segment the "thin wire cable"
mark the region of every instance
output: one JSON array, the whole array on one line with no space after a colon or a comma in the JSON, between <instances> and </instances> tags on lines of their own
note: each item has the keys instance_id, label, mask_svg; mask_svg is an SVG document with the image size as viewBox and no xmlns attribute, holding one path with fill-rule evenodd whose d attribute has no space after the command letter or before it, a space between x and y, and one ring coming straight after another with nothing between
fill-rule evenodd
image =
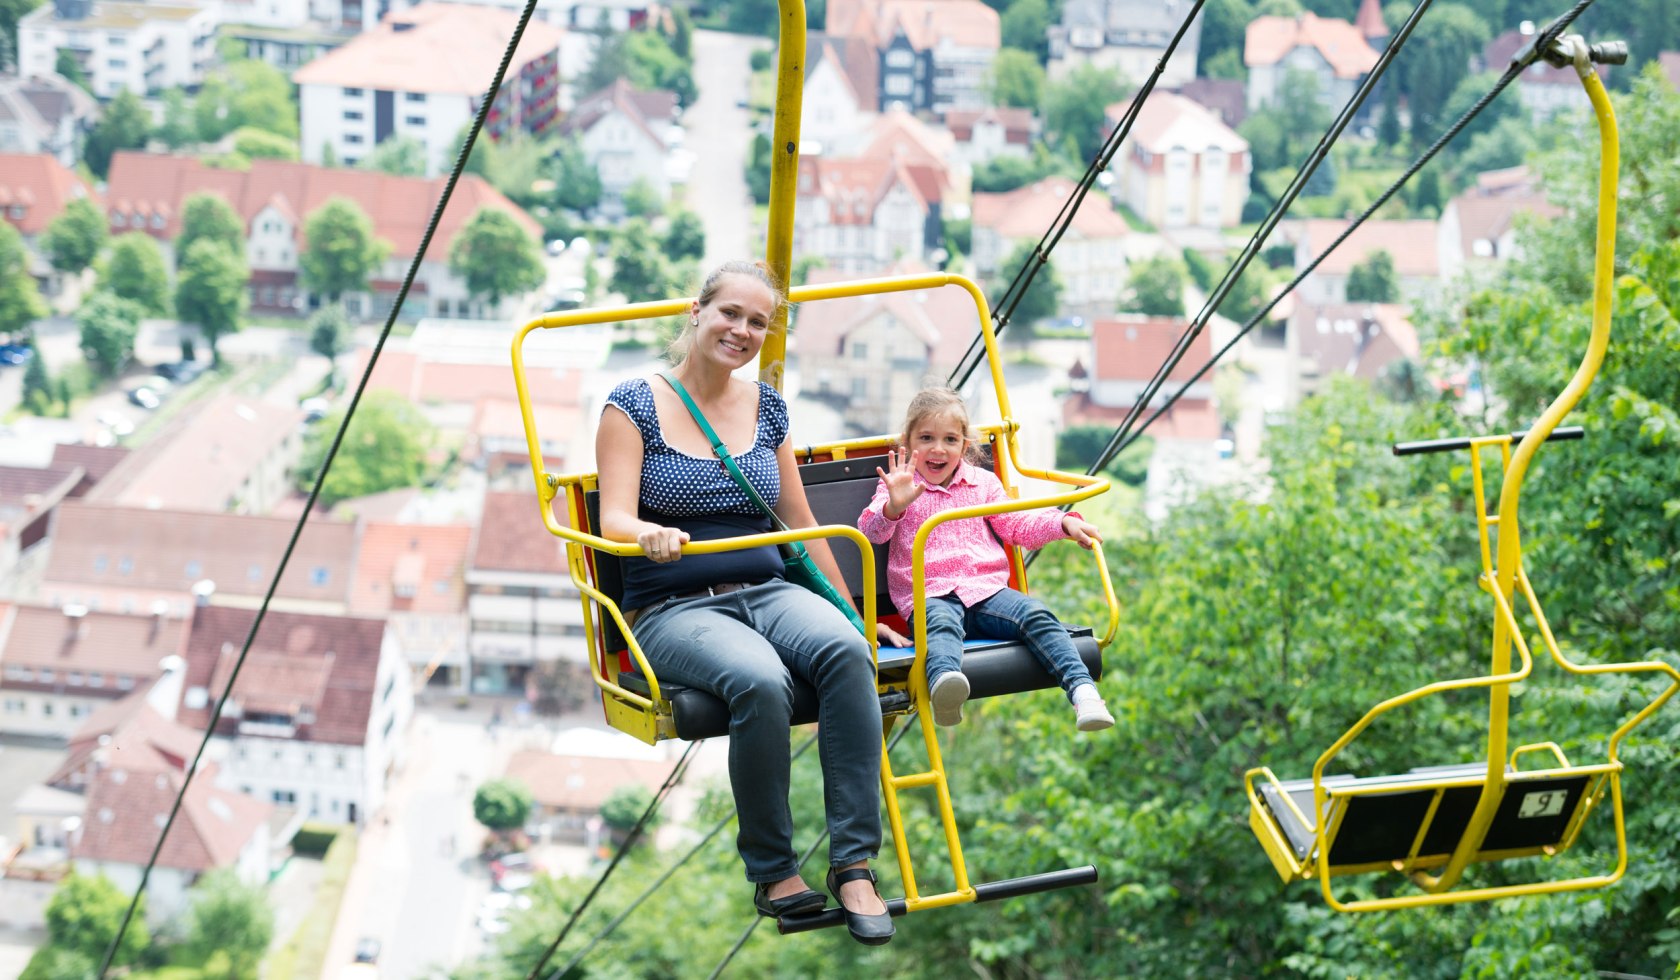
<instances>
[{"instance_id":1,"label":"thin wire cable","mask_svg":"<svg viewBox=\"0 0 1680 980\"><path fill-rule=\"evenodd\" d=\"M559 933L527 976L527 980L534 980L549 961L587 908L639 838L645 826L664 800L685 775L697 748L704 739L689 742L682 755L629 832L609 863L585 897L573 911Z\"/></svg>"},{"instance_id":2,"label":"thin wire cable","mask_svg":"<svg viewBox=\"0 0 1680 980\"><path fill-rule=\"evenodd\" d=\"M681 857L599 932L563 966L550 975L550 980L565 976L583 960L597 945L603 941L671 877L699 852L737 816L732 812L716 823L701 839L698 843ZM790 762L799 758L816 742L814 734L798 747L790 758Z\"/></svg>"},{"instance_id":3,"label":"thin wire cable","mask_svg":"<svg viewBox=\"0 0 1680 980\"><path fill-rule=\"evenodd\" d=\"M1406 183L1467 127L1472 120L1526 70L1595 0L1580 0L1575 6L1540 32L1531 48L1520 53L1491 88L1421 155L1368 207L1259 311L1217 352L1174 392L1135 431L1113 439L1087 473L1096 474L1133 442L1157 419L1171 408L1191 387L1260 322L1362 224L1393 197Z\"/></svg>"},{"instance_id":4,"label":"thin wire cable","mask_svg":"<svg viewBox=\"0 0 1680 980\"><path fill-rule=\"evenodd\" d=\"M1116 127L1109 135L1038 244L999 299L992 313L994 335L1001 335L1007 328L1017 306L1069 226L1098 176L1106 170L1113 156L1129 134L1134 122L1185 34L1206 0L1195 0L1193 7L1182 22L1142 87L1132 96L1130 106ZM984 358L985 348L979 332L948 377L951 388L961 388Z\"/></svg>"},{"instance_id":5,"label":"thin wire cable","mask_svg":"<svg viewBox=\"0 0 1680 980\"><path fill-rule=\"evenodd\" d=\"M716 980L741 949L759 925L762 917L755 917L754 921L750 923L722 959L708 976L708 980ZM890 753L911 729L911 725L907 723L898 729L886 747L886 755ZM800 863L801 868L811 856L823 838L820 834L812 843L801 858ZM839 903L839 898L836 894L835 899Z\"/></svg>"},{"instance_id":6,"label":"thin wire cable","mask_svg":"<svg viewBox=\"0 0 1680 980\"><path fill-rule=\"evenodd\" d=\"M137 887L99 967L98 977L105 978L130 924L156 864L213 735L310 514L314 510L324 484L375 367L467 161L501 86L514 54L538 1L528 0L437 203L341 423L327 451L304 508L292 532L225 685L207 721L204 735L184 776L163 827L143 869Z\"/></svg>"},{"instance_id":7,"label":"thin wire cable","mask_svg":"<svg viewBox=\"0 0 1680 980\"><path fill-rule=\"evenodd\" d=\"M1267 215L1158 369L1143 391L1132 404L1099 457L1099 462L1111 460L1141 414L1145 410L1252 261L1270 234L1372 92L1434 0L1419 0L1371 70L1331 124L1295 175L1285 192L1269 211ZM1096 473L1102 468L1097 466L1087 472Z\"/></svg>"}]
</instances>

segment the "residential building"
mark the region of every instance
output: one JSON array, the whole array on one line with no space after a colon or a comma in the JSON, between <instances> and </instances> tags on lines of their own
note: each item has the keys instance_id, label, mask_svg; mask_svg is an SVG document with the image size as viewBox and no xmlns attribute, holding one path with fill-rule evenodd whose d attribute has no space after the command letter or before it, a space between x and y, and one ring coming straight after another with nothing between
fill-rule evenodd
<instances>
[{"instance_id":1,"label":"residential building","mask_svg":"<svg viewBox=\"0 0 1680 980\"><path fill-rule=\"evenodd\" d=\"M59 51L67 51L100 99L112 98L122 92L155 93L174 86L197 88L215 61L215 32L220 20L220 5L110 0L54 0L20 17L17 28L19 74L40 76L57 71Z\"/></svg>"},{"instance_id":2,"label":"residential building","mask_svg":"<svg viewBox=\"0 0 1680 980\"><path fill-rule=\"evenodd\" d=\"M1249 72L1247 105L1252 112L1275 100L1289 71L1309 74L1316 82L1319 102L1334 111L1341 109L1380 57L1353 23L1338 19L1320 17L1308 11L1294 16L1260 16L1249 23L1246 30L1244 60Z\"/></svg>"},{"instance_id":3,"label":"residential building","mask_svg":"<svg viewBox=\"0 0 1680 980\"><path fill-rule=\"evenodd\" d=\"M102 709L70 738L68 760L44 785L81 804L66 836L69 854L82 874L103 874L130 893L137 889L163 826L170 816L203 736L173 720L173 705L161 711L155 693L138 692ZM189 890L202 874L225 868L249 885L264 886L278 865L279 852L301 823L293 813L218 786L218 765L206 761L180 799L179 811L146 881L147 919L155 926L186 911Z\"/></svg>"},{"instance_id":4,"label":"residential building","mask_svg":"<svg viewBox=\"0 0 1680 980\"><path fill-rule=\"evenodd\" d=\"M493 486L506 484L521 489L532 487L532 475L523 417L518 401L506 398L486 398L479 401L462 459L484 468ZM531 409L545 468L552 473L576 468L572 448L578 434L592 428L585 421L580 404L574 402L532 401Z\"/></svg>"},{"instance_id":5,"label":"residential building","mask_svg":"<svg viewBox=\"0 0 1680 980\"><path fill-rule=\"evenodd\" d=\"M131 452L128 448L120 446L100 446L88 444L55 444L48 468L61 469L80 468L84 475L68 495L73 499L82 498L120 463Z\"/></svg>"},{"instance_id":6,"label":"residential building","mask_svg":"<svg viewBox=\"0 0 1680 980\"><path fill-rule=\"evenodd\" d=\"M803 153L843 153L853 146L867 130L879 105L880 58L869 39L812 32L807 39L807 67L804 82L800 133Z\"/></svg>"},{"instance_id":7,"label":"residential building","mask_svg":"<svg viewBox=\"0 0 1680 980\"><path fill-rule=\"evenodd\" d=\"M639 182L654 190L662 201L670 199L671 187L666 168L668 153L680 136L676 93L668 91L636 91L625 79L618 79L606 88L581 98L559 128L560 133L576 140L586 160L595 168L602 185L601 209L609 216L623 215L623 193Z\"/></svg>"},{"instance_id":8,"label":"residential building","mask_svg":"<svg viewBox=\"0 0 1680 980\"><path fill-rule=\"evenodd\" d=\"M80 158L82 140L98 118L98 102L83 89L52 71L41 75L24 77L13 75L0 77L0 153L47 154L67 168L73 168Z\"/></svg>"},{"instance_id":9,"label":"residential building","mask_svg":"<svg viewBox=\"0 0 1680 980\"><path fill-rule=\"evenodd\" d=\"M1286 351L1293 369L1289 373L1289 405L1317 393L1331 375L1342 374L1376 382L1402 362L1419 363L1420 348L1416 329L1409 321L1405 307L1393 304L1352 304L1320 306L1297 304L1287 326Z\"/></svg>"},{"instance_id":10,"label":"residential building","mask_svg":"<svg viewBox=\"0 0 1680 980\"><path fill-rule=\"evenodd\" d=\"M97 195L82 179L55 157L42 153L0 153L0 215L20 233L28 252L28 269L42 295L56 306L72 308L80 304L82 277L69 275L53 268L39 241L50 225L72 201L85 198L98 202Z\"/></svg>"},{"instance_id":11,"label":"residential building","mask_svg":"<svg viewBox=\"0 0 1680 980\"><path fill-rule=\"evenodd\" d=\"M1063 403L1063 427L1086 425L1115 427L1128 415L1144 393L1152 377L1188 330L1188 321L1178 318L1122 314L1093 320L1087 390L1071 394ZM1195 383L1146 430L1155 443L1145 487L1145 512L1153 521L1163 518L1171 506L1192 498L1209 481L1218 457L1217 443L1222 430L1210 375ZM1206 330L1191 340L1185 354L1137 420L1147 420L1212 357L1212 341Z\"/></svg>"},{"instance_id":12,"label":"residential building","mask_svg":"<svg viewBox=\"0 0 1680 980\"><path fill-rule=\"evenodd\" d=\"M834 36L867 38L880 56L878 109L901 108L914 112L926 111L939 118L952 109L977 109L989 104L987 75L1002 41L998 11L977 0L832 0L827 9L827 33Z\"/></svg>"},{"instance_id":13,"label":"residential building","mask_svg":"<svg viewBox=\"0 0 1680 980\"><path fill-rule=\"evenodd\" d=\"M1535 124L1542 123L1560 111L1589 108L1590 102L1573 67L1555 68L1543 59L1538 59L1520 74L1514 85L1518 100ZM1507 69L1515 55L1532 40L1538 29L1533 21L1523 21L1519 28L1505 31L1488 42L1481 53L1480 70L1501 73ZM1596 69L1602 78L1609 74L1609 66L1597 64Z\"/></svg>"},{"instance_id":14,"label":"residential building","mask_svg":"<svg viewBox=\"0 0 1680 980\"><path fill-rule=\"evenodd\" d=\"M474 531L470 524L421 525L368 521L364 527L349 610L356 615L384 616L388 631L397 638L413 674L412 686L417 690L429 684L452 690L465 690L468 662L465 567Z\"/></svg>"},{"instance_id":15,"label":"residential building","mask_svg":"<svg viewBox=\"0 0 1680 980\"><path fill-rule=\"evenodd\" d=\"M533 821L544 826L547 838L579 844L591 844L591 824L596 827L595 834L599 834L601 807L618 791L629 788L641 788L651 792L657 792L671 770L671 762L656 759L567 754L536 749L520 749L508 761L504 778L518 780L530 790L534 804Z\"/></svg>"},{"instance_id":16,"label":"residential building","mask_svg":"<svg viewBox=\"0 0 1680 980\"><path fill-rule=\"evenodd\" d=\"M1125 246L1130 233L1127 224L1103 195L1086 195L1056 248L1051 266L1061 284L1061 305L1089 316L1106 315L1114 310L1127 281L1128 258ZM1056 175L1007 193L974 193L972 219L972 259L978 279L1012 276L1015 270L1003 268L1015 247L1022 242L1038 243L1076 189L1076 182Z\"/></svg>"},{"instance_id":17,"label":"residential building","mask_svg":"<svg viewBox=\"0 0 1680 980\"><path fill-rule=\"evenodd\" d=\"M1438 246L1442 280L1452 280L1467 271L1479 271L1520 257L1519 226L1523 216L1542 221L1562 215L1562 209L1550 202L1541 191L1539 177L1524 166L1479 174L1472 186L1448 202L1440 217Z\"/></svg>"},{"instance_id":18,"label":"residential building","mask_svg":"<svg viewBox=\"0 0 1680 980\"><path fill-rule=\"evenodd\" d=\"M1198 78L1168 90L1189 99L1205 108L1222 123L1235 131L1248 116L1246 87L1243 81L1234 79Z\"/></svg>"},{"instance_id":19,"label":"residential building","mask_svg":"<svg viewBox=\"0 0 1680 980\"><path fill-rule=\"evenodd\" d=\"M1247 141L1198 103L1170 92L1159 92L1145 100L1115 158L1111 196L1149 223L1163 229L1194 227L1215 229L1237 227L1249 194L1252 159ZM1109 106L1105 115L1105 129L1111 133L1131 108L1130 100Z\"/></svg>"},{"instance_id":20,"label":"residential building","mask_svg":"<svg viewBox=\"0 0 1680 980\"><path fill-rule=\"evenodd\" d=\"M924 162L911 162L895 152L886 156L869 155L842 159L813 156L800 156L795 212L794 251L800 255L820 257L827 266L851 274L874 275L901 258L929 262L942 247L941 203L947 189L942 167Z\"/></svg>"},{"instance_id":21,"label":"residential building","mask_svg":"<svg viewBox=\"0 0 1680 980\"><path fill-rule=\"evenodd\" d=\"M904 404L931 378L943 378L956 366L979 330L978 312L970 294L954 285L936 289L878 294L802 304L796 312L797 326L790 334L790 351L798 360L804 393L828 400L839 408L849 433L870 436L891 430L900 423ZM926 271L924 266L907 263L882 271L897 275ZM848 278L834 269L812 274L813 283Z\"/></svg>"},{"instance_id":22,"label":"residential building","mask_svg":"<svg viewBox=\"0 0 1680 980\"><path fill-rule=\"evenodd\" d=\"M1295 296L1300 303L1318 306L1347 302L1347 281L1352 269L1379 251L1387 251L1393 260L1401 299L1413 302L1435 296L1439 290L1441 275L1436 222L1427 220L1375 220L1363 222L1298 285ZM1295 268L1300 269L1322 253L1348 228L1349 222L1337 219L1309 219L1291 223L1282 237L1295 243Z\"/></svg>"},{"instance_id":23,"label":"residential building","mask_svg":"<svg viewBox=\"0 0 1680 980\"><path fill-rule=\"evenodd\" d=\"M165 660L184 652L186 622L157 613L150 615L91 611L84 606L68 605L58 609L33 605L7 606L0 622L4 645L0 645L0 730L9 734L69 738L99 707L149 687L162 673Z\"/></svg>"},{"instance_id":24,"label":"residential building","mask_svg":"<svg viewBox=\"0 0 1680 980\"><path fill-rule=\"evenodd\" d=\"M161 434L122 461L107 480L87 493L87 501L139 508L264 514L292 493L292 474L301 452L301 411L233 393L215 396L201 409L179 415Z\"/></svg>"},{"instance_id":25,"label":"residential building","mask_svg":"<svg viewBox=\"0 0 1680 980\"><path fill-rule=\"evenodd\" d=\"M1028 108L988 107L980 110L953 110L946 115L945 123L953 138L955 149L954 160L971 168L999 157L1012 157L1023 159L1030 157L1033 144L1039 139L1040 123Z\"/></svg>"},{"instance_id":26,"label":"residential building","mask_svg":"<svg viewBox=\"0 0 1680 980\"><path fill-rule=\"evenodd\" d=\"M53 510L65 499L72 495L85 478L85 471L78 467L26 467L0 466L0 578L9 575L17 565L20 556L46 537Z\"/></svg>"},{"instance_id":27,"label":"residential building","mask_svg":"<svg viewBox=\"0 0 1680 980\"><path fill-rule=\"evenodd\" d=\"M415 139L424 146L429 176L449 168L457 153L461 131L473 121L488 78L493 76L520 16L512 11L457 4L429 3L389 14L377 27L300 68L291 76L299 88L301 149L305 162L322 163L330 151L332 158L353 165L383 141L398 135ZM563 32L545 23L527 23L504 82L486 118L486 135L496 140L517 131L542 136L559 120L559 50Z\"/></svg>"},{"instance_id":28,"label":"residential building","mask_svg":"<svg viewBox=\"0 0 1680 980\"><path fill-rule=\"evenodd\" d=\"M1118 74L1133 87L1141 85L1152 73L1191 10L1191 4L1182 0L1069 0L1062 7L1060 22L1048 28L1049 59L1046 70L1050 81L1061 81L1079 65L1091 65L1108 74ZM1196 77L1202 17L1191 22L1163 71L1158 85L1168 87L1188 82Z\"/></svg>"},{"instance_id":29,"label":"residential building","mask_svg":"<svg viewBox=\"0 0 1680 980\"><path fill-rule=\"evenodd\" d=\"M186 616L199 598L212 599L216 604L252 608L260 605L296 524L289 518L123 507L71 500L57 507L50 530L50 552L38 596L50 606L83 605L94 611L145 612L164 602L169 616ZM271 602L273 609L342 614L348 607L358 542L358 525L315 518L306 523Z\"/></svg>"},{"instance_id":30,"label":"residential building","mask_svg":"<svg viewBox=\"0 0 1680 980\"><path fill-rule=\"evenodd\" d=\"M570 577L561 540L543 528L535 494L529 492L487 492L467 571L471 691L478 693L529 693L538 686L538 669L570 672L583 679L588 659L580 593Z\"/></svg>"},{"instance_id":31,"label":"residential building","mask_svg":"<svg viewBox=\"0 0 1680 980\"><path fill-rule=\"evenodd\" d=\"M179 717L184 724L202 729L208 724L211 707L227 688L238 663L238 676L212 736L222 747L220 785L279 806L294 807L311 819L360 825L383 807L390 779L405 762L407 730L413 708L411 674L398 641L383 619L269 611L248 653L241 655L257 611L206 605L195 610L186 651L187 670Z\"/></svg>"},{"instance_id":32,"label":"residential building","mask_svg":"<svg viewBox=\"0 0 1680 980\"><path fill-rule=\"evenodd\" d=\"M372 171L319 167L295 162L258 159L246 170L213 169L194 158L120 151L113 158L106 194L111 234L143 229L166 245L179 236L179 214L186 198L195 192L213 192L225 198L245 222L252 310L293 314L314 302L299 279L298 254L306 247L305 224L330 198L348 198L370 216L375 235L391 246L385 261L370 278L368 293L343 298L353 311L366 318L387 315L413 260L447 178L397 177ZM405 312L483 318L519 308L523 297L507 297L497 310L470 294L464 280L449 270L448 257L454 240L480 208L502 210L539 242L541 225L482 179L469 173L458 181L406 301Z\"/></svg>"}]
</instances>

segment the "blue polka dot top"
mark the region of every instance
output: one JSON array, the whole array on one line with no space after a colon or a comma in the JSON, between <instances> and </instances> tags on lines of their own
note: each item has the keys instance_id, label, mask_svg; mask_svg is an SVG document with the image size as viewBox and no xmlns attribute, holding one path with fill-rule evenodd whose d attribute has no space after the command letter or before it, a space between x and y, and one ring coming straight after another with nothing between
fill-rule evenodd
<instances>
[{"instance_id":1,"label":"blue polka dot top","mask_svg":"<svg viewBox=\"0 0 1680 980\"><path fill-rule=\"evenodd\" d=\"M663 439L650 382L646 379L634 379L615 387L606 401L627 413L643 439L644 453L639 503L642 509L673 517L726 514L758 517L762 514L716 457L695 458L670 447ZM754 442L750 450L733 455L739 469L768 505L774 507L779 500L779 472L775 453L786 437L789 425L786 403L774 387L758 381L760 395Z\"/></svg>"}]
</instances>

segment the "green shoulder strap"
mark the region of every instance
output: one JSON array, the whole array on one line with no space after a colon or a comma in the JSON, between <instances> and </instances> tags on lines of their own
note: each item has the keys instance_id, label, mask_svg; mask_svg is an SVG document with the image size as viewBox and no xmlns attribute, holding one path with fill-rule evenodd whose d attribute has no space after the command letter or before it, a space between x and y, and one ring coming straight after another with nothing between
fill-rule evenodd
<instances>
[{"instance_id":1,"label":"green shoulder strap","mask_svg":"<svg viewBox=\"0 0 1680 980\"><path fill-rule=\"evenodd\" d=\"M720 459L733 478L751 500L769 516L774 526L781 530L789 529L766 503L745 477L723 443L704 416L684 386L670 372L662 372L658 375L665 380L679 396L694 420L710 442L715 455Z\"/></svg>"}]
</instances>

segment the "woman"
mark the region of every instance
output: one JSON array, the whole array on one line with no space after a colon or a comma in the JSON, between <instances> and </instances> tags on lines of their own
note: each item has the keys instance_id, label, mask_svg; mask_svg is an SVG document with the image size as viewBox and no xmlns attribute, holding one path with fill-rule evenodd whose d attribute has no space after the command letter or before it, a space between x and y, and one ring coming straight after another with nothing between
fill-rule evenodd
<instances>
[{"instance_id":1,"label":"woman","mask_svg":"<svg viewBox=\"0 0 1680 980\"><path fill-rule=\"evenodd\" d=\"M729 770L739 821L738 845L759 913L772 917L819 912L827 902L800 877L788 804L792 678L805 680L819 696L819 739L830 840L829 887L841 904L852 937L872 945L886 943L895 932L867 866L880 847L879 791L881 720L870 647L837 609L813 593L783 580L780 552L774 546L684 558L686 543L769 531L771 523L722 466L681 399L662 377L628 381L611 392L598 427L597 446L602 536L637 543L647 557L625 559L622 604L644 654L661 680L711 692L731 707ZM734 379L732 372L756 360L767 330L787 298L764 268L734 261L709 274L673 351L680 358L671 374L683 385L759 494L790 528L815 527L789 440L787 406L773 386ZM842 580L825 540L816 539L806 548L832 582Z\"/></svg>"}]
</instances>

